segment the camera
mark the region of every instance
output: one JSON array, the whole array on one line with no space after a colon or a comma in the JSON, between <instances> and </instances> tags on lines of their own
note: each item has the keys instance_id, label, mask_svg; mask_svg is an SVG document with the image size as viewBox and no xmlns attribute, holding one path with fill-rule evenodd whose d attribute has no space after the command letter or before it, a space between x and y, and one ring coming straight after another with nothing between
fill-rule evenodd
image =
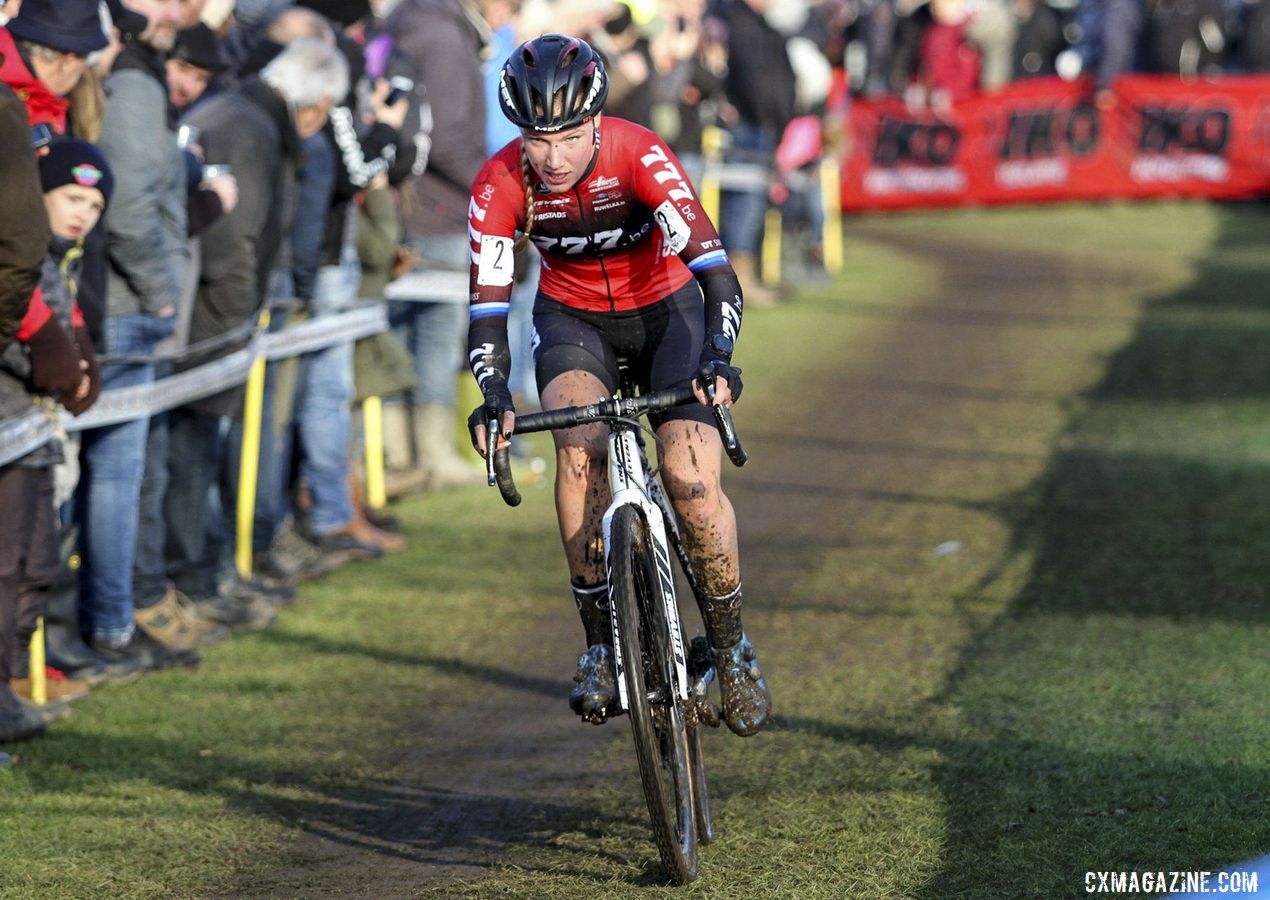
<instances>
[{"instance_id":1,"label":"camera","mask_svg":"<svg viewBox=\"0 0 1270 900\"><path fill-rule=\"evenodd\" d=\"M202 180L204 183L225 175L232 174L232 167L227 164L209 164L202 166Z\"/></svg>"},{"instance_id":2,"label":"camera","mask_svg":"<svg viewBox=\"0 0 1270 900\"><path fill-rule=\"evenodd\" d=\"M187 124L181 124L177 130L177 145L180 149L184 150L193 145L199 145L201 140L201 129L195 126Z\"/></svg>"},{"instance_id":3,"label":"camera","mask_svg":"<svg viewBox=\"0 0 1270 900\"><path fill-rule=\"evenodd\" d=\"M385 106L393 106L403 97L409 94L414 88L414 80L403 76L394 76L389 80L390 90L385 99Z\"/></svg>"}]
</instances>

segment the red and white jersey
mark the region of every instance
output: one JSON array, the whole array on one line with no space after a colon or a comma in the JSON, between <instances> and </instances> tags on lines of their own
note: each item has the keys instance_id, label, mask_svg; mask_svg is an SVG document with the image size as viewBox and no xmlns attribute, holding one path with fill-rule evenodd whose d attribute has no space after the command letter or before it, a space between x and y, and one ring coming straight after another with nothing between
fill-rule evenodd
<instances>
[{"instance_id":1,"label":"red and white jersey","mask_svg":"<svg viewBox=\"0 0 1270 900\"><path fill-rule=\"evenodd\" d=\"M729 265L717 233L672 152L655 132L628 121L606 116L601 118L599 148L586 175L567 193L554 194L534 181L534 219L528 236L542 253L541 292L573 308L601 312L627 311L655 303L713 267ZM469 208L469 231L472 253L470 284L473 319L506 314L512 283L512 240L524 228L527 219L521 143L517 138L489 159L473 184Z\"/></svg>"}]
</instances>

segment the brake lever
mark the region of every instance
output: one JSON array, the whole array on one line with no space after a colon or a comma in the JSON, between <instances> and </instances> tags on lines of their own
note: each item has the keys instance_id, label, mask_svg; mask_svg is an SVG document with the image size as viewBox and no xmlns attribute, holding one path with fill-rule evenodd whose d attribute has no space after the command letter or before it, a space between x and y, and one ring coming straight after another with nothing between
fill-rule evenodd
<instances>
[{"instance_id":1,"label":"brake lever","mask_svg":"<svg viewBox=\"0 0 1270 900\"><path fill-rule=\"evenodd\" d=\"M495 466L495 449L500 426L495 417L488 417L486 424L486 448L485 459L486 463L487 485L492 487L497 485L497 474Z\"/></svg>"},{"instance_id":2,"label":"brake lever","mask_svg":"<svg viewBox=\"0 0 1270 900\"><path fill-rule=\"evenodd\" d=\"M510 466L510 447L496 449L501 426L496 418L490 418L487 422L486 464L487 482L489 486L497 486L504 501L508 506L518 506L522 498L515 485Z\"/></svg>"},{"instance_id":3,"label":"brake lever","mask_svg":"<svg viewBox=\"0 0 1270 900\"><path fill-rule=\"evenodd\" d=\"M729 408L722 405L713 405L712 408L717 426L723 441L724 448L729 458L735 466L741 467L748 461L748 455L740 443Z\"/></svg>"},{"instance_id":4,"label":"brake lever","mask_svg":"<svg viewBox=\"0 0 1270 900\"><path fill-rule=\"evenodd\" d=\"M741 445L735 427L731 413L729 408L720 404L711 403L711 409L726 452L732 463L737 467L743 466L748 461L748 455ZM713 384L703 385L708 400L713 401L716 392Z\"/></svg>"}]
</instances>

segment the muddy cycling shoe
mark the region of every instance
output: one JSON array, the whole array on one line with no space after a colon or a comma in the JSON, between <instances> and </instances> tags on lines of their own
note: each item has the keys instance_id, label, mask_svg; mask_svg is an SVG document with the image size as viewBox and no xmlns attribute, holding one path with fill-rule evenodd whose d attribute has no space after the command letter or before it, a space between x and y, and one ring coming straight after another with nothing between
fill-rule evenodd
<instances>
[{"instance_id":1,"label":"muddy cycling shoe","mask_svg":"<svg viewBox=\"0 0 1270 900\"><path fill-rule=\"evenodd\" d=\"M574 677L575 685L570 694L570 707L586 721L598 725L604 723L608 717L617 713L617 689L612 647L604 644L593 644L578 658L578 668Z\"/></svg>"},{"instance_id":2,"label":"muddy cycling shoe","mask_svg":"<svg viewBox=\"0 0 1270 900\"><path fill-rule=\"evenodd\" d=\"M731 731L740 736L751 736L762 730L770 722L771 696L758 664L756 653L744 634L741 640L726 649L711 648L722 695L723 717Z\"/></svg>"}]
</instances>

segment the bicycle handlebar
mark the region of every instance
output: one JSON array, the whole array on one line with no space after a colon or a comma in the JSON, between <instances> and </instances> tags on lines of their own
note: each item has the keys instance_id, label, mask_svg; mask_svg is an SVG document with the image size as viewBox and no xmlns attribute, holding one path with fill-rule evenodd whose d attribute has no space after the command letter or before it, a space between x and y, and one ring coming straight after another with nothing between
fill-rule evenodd
<instances>
[{"instance_id":1,"label":"bicycle handlebar","mask_svg":"<svg viewBox=\"0 0 1270 900\"><path fill-rule=\"evenodd\" d=\"M684 386L633 397L614 397L586 406L565 407L516 417L514 433L530 433L574 427L613 418L635 418L646 413L698 402L692 386ZM490 486L497 485L504 500L510 506L517 506L522 499L514 483L508 460L509 451L505 448L487 456L487 481ZM739 440L729 408L716 404L712 410L727 455L735 466L743 466L749 457ZM487 423L486 437L498 434L499 424L492 420Z\"/></svg>"}]
</instances>

